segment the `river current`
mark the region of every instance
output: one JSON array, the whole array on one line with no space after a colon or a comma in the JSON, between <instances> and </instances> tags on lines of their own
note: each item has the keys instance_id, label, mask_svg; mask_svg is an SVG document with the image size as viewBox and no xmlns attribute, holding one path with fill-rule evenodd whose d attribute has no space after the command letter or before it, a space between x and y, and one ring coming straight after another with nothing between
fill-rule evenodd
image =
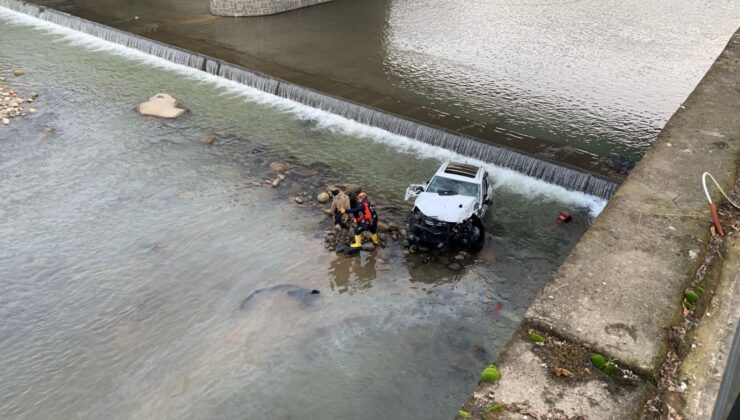
<instances>
[{"instance_id":1,"label":"river current","mask_svg":"<svg viewBox=\"0 0 740 420\"><path fill-rule=\"evenodd\" d=\"M462 272L451 271L443 265L409 263L397 245L351 258L327 252L321 239L326 222L318 208L296 205L292 196L309 187L313 196L323 187L310 179L286 181L284 188L258 187L253 182L270 175L266 164L281 157L297 166L330 168L337 181L360 182L374 199L402 196L407 184L428 179L443 160L459 156L182 67L0 8L0 68L8 88L41 94L35 104L40 111L0 128L0 325L0 418L254 418L299 419L451 418L474 386L481 368L498 354L528 305L604 205L604 201L490 167L495 186L494 205L486 218L488 244ZM172 94L191 110L173 122L141 117L135 110L136 104L161 91ZM311 304L281 292L259 294L245 309L239 304L257 289L285 284L322 292ZM560 208L573 211L575 222L559 227L553 223ZM200 140L218 132L214 145ZM24 76L12 77L12 68L23 68Z\"/></svg>"},{"instance_id":2,"label":"river current","mask_svg":"<svg viewBox=\"0 0 740 420\"><path fill-rule=\"evenodd\" d=\"M592 165L618 153L639 160L669 118L700 81L740 23L740 2L733 0L478 0L337 0L283 14L257 18L217 18L209 15L208 0L33 0L38 3L180 47L201 52L337 95L423 120L553 160L573 163L584 170L596 170Z\"/></svg>"}]
</instances>

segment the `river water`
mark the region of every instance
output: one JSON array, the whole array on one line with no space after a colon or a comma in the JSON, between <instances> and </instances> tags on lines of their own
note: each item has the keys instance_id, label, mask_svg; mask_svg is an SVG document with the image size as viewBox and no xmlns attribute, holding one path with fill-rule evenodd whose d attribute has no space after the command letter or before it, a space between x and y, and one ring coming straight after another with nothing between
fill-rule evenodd
<instances>
[{"instance_id":1,"label":"river water","mask_svg":"<svg viewBox=\"0 0 740 420\"><path fill-rule=\"evenodd\" d=\"M322 187L317 180L288 178L282 188L257 187L252 182L272 176L266 166L273 159L287 160L296 168L320 168L338 181L360 182L378 202L401 197L406 184L427 179L451 153L371 128L0 8L0 67L8 88L40 93L36 114L0 127L0 405L0 418L256 418L299 419L450 418L475 385L480 368L496 357L528 305L603 206L603 201L492 167L495 206L485 219L489 234L487 246L462 272L404 257L398 245L352 258L332 254L323 247L322 231L329 225L317 207L295 204L292 196L308 188L313 195ZM140 117L135 105L162 90L183 101L191 111L176 121ZM257 289L286 284L322 292L315 300L299 300L280 289L258 294L241 310L240 303ZM558 228L552 223L560 207L572 210L576 221ZM219 140L209 146L200 140L215 132ZM27 74L15 78L9 72L22 67Z\"/></svg>"},{"instance_id":2,"label":"river water","mask_svg":"<svg viewBox=\"0 0 740 420\"><path fill-rule=\"evenodd\" d=\"M584 169L606 173L599 163L617 153L638 160L651 144L655 136L696 85L737 28L740 17L740 2L733 0L481 0L473 2L454 0L337 0L317 6L262 18L214 18L208 14L208 0L36 0L32 1L191 50L196 50L344 97L423 120L553 160L571 163Z\"/></svg>"}]
</instances>

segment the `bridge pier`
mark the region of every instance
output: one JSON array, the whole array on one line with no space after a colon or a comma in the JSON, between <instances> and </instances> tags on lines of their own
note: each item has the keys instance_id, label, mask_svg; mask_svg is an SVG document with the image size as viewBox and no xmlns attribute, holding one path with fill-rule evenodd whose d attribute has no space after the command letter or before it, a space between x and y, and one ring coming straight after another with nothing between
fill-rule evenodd
<instances>
[{"instance_id":1,"label":"bridge pier","mask_svg":"<svg viewBox=\"0 0 740 420\"><path fill-rule=\"evenodd\" d=\"M332 0L210 0L210 10L213 15L222 16L238 17L247 16L262 16L275 14L300 8L327 2Z\"/></svg>"}]
</instances>

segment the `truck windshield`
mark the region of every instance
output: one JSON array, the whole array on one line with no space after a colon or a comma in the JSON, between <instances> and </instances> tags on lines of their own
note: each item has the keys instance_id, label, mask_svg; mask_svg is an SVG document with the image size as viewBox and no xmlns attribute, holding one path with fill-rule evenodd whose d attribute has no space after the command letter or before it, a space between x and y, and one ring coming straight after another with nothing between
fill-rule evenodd
<instances>
[{"instance_id":1,"label":"truck windshield","mask_svg":"<svg viewBox=\"0 0 740 420\"><path fill-rule=\"evenodd\" d=\"M461 195L470 196L475 198L479 197L480 186L478 184L466 182L448 178L438 176L433 178L426 191L440 194L441 195Z\"/></svg>"}]
</instances>

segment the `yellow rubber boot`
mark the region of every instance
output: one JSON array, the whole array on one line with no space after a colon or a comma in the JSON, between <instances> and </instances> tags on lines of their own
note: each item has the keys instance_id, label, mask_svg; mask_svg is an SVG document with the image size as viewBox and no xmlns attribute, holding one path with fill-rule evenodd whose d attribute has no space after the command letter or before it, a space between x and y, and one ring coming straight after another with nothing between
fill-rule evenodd
<instances>
[{"instance_id":1,"label":"yellow rubber boot","mask_svg":"<svg viewBox=\"0 0 740 420\"><path fill-rule=\"evenodd\" d=\"M362 245L362 240L361 235L355 235L355 242L350 245L351 248L360 248Z\"/></svg>"},{"instance_id":2,"label":"yellow rubber boot","mask_svg":"<svg viewBox=\"0 0 740 420\"><path fill-rule=\"evenodd\" d=\"M375 245L379 245L380 244L380 240L377 233L372 235L372 240Z\"/></svg>"}]
</instances>

